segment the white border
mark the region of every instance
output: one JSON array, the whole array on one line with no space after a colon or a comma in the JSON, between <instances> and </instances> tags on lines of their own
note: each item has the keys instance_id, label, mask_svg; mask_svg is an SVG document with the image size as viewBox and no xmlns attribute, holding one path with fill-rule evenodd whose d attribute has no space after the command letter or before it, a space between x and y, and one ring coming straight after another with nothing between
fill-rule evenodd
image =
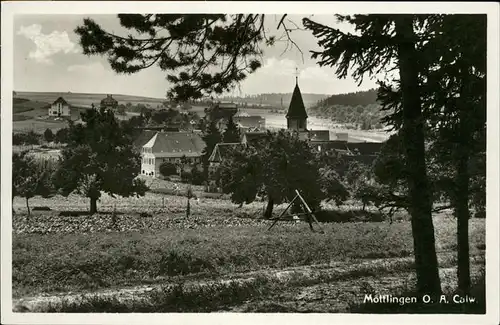
<instances>
[{"instance_id":1,"label":"white border","mask_svg":"<svg viewBox=\"0 0 500 325\"><path fill-rule=\"evenodd\" d=\"M143 324L174 323L188 324L192 322L214 324L223 322L256 324L260 323L277 324L285 322L302 323L329 324L333 322L398 324L427 322L436 323L449 322L455 324L499 324L499 318L499 224L499 138L499 49L499 4L492 2L313 2L203 2L196 1L178 2L149 2L144 1L132 2L89 2L38 1L34 2L1 2L2 10L1 24L2 29L1 120L1 146L2 152L1 177L3 181L1 185L1 254L1 324ZM191 13L240 13L245 12L274 14L285 13L285 8L287 14L367 13L488 13L488 53L487 101L488 109L487 176L487 204L486 235L487 249L486 253L487 265L487 315L385 315L325 314L125 314L17 314L12 312L11 295L11 262L12 258L11 241L11 188L10 184L11 174L12 129L13 45L13 15L18 14L104 14L160 12Z\"/></svg>"}]
</instances>

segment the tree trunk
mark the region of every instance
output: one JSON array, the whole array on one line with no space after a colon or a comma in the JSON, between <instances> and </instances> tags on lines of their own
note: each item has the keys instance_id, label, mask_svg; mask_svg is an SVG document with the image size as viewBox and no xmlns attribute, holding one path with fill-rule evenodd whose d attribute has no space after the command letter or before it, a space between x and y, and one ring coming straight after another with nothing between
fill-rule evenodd
<instances>
[{"instance_id":1,"label":"tree trunk","mask_svg":"<svg viewBox=\"0 0 500 325\"><path fill-rule=\"evenodd\" d=\"M456 164L456 197L454 209L455 215L457 219L457 258L458 266L457 270L458 282L458 290L463 294L469 293L470 287L470 272L469 249L469 219L470 215L468 203L469 201L469 175L468 166L470 155L469 145L473 140L470 134L468 125L470 123L467 110L471 108L461 106L459 112L459 139L457 147L458 152ZM464 105L467 104L463 102L460 104ZM466 82L464 77L462 82ZM460 97L463 96L462 91Z\"/></svg>"},{"instance_id":2,"label":"tree trunk","mask_svg":"<svg viewBox=\"0 0 500 325\"><path fill-rule=\"evenodd\" d=\"M26 197L26 203L28 215L28 219L30 216L30 210L29 203L29 199L30 198Z\"/></svg>"},{"instance_id":3,"label":"tree trunk","mask_svg":"<svg viewBox=\"0 0 500 325\"><path fill-rule=\"evenodd\" d=\"M96 213L97 213L97 198L95 198L91 197L90 200L90 215L92 215Z\"/></svg>"},{"instance_id":4,"label":"tree trunk","mask_svg":"<svg viewBox=\"0 0 500 325\"><path fill-rule=\"evenodd\" d=\"M470 285L470 273L468 224L469 222L468 194L469 190L469 179L467 167L468 159L467 154L461 154L457 164L456 194L457 198L455 208L455 215L457 219L457 243L458 253L457 251L458 268L457 272L458 278L458 289L463 294L469 293Z\"/></svg>"},{"instance_id":5,"label":"tree trunk","mask_svg":"<svg viewBox=\"0 0 500 325\"><path fill-rule=\"evenodd\" d=\"M408 180L411 221L414 244L414 250L418 293L439 296L441 290L435 246L435 241L432 212L431 190L426 171L424 133L424 127L419 90L418 73L416 63L419 55L415 50L415 46L412 16L402 16L395 19L395 27L398 40L398 56L402 94L403 120L402 134L407 163Z\"/></svg>"},{"instance_id":6,"label":"tree trunk","mask_svg":"<svg viewBox=\"0 0 500 325\"><path fill-rule=\"evenodd\" d=\"M190 200L188 197L187 203L186 214L186 218L189 218L190 216Z\"/></svg>"},{"instance_id":7,"label":"tree trunk","mask_svg":"<svg viewBox=\"0 0 500 325\"><path fill-rule=\"evenodd\" d=\"M268 197L268 202L264 215L265 218L270 219L272 216L273 209L274 203L274 201L272 197Z\"/></svg>"}]
</instances>

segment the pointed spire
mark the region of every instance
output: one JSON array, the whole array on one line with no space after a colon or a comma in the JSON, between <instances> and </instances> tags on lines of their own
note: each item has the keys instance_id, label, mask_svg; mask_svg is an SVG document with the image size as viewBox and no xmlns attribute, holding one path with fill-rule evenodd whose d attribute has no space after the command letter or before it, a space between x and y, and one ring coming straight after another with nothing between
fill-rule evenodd
<instances>
[{"instance_id":1,"label":"pointed spire","mask_svg":"<svg viewBox=\"0 0 500 325\"><path fill-rule=\"evenodd\" d=\"M298 86L298 78L299 72L298 74L298 69L297 66L295 70L296 70L295 76L296 74L296 86Z\"/></svg>"},{"instance_id":2,"label":"pointed spire","mask_svg":"<svg viewBox=\"0 0 500 325\"><path fill-rule=\"evenodd\" d=\"M300 89L298 85L298 75L297 76L296 74L296 83L292 96L286 118L306 118L308 117L306 112L301 93ZM296 68L297 73L298 74L298 69Z\"/></svg>"}]
</instances>

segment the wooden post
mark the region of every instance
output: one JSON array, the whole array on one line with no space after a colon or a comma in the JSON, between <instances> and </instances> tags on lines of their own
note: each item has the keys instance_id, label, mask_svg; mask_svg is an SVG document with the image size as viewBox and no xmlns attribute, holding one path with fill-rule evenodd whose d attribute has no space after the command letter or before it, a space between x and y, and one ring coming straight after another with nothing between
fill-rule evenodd
<instances>
[{"instance_id":1,"label":"wooden post","mask_svg":"<svg viewBox=\"0 0 500 325\"><path fill-rule=\"evenodd\" d=\"M313 218L313 219L321 230L323 231L322 227L321 226L311 210L303 198L300 194L298 190L295 190L295 193L296 191L298 197L299 197L309 213L310 213Z\"/></svg>"},{"instance_id":2,"label":"wooden post","mask_svg":"<svg viewBox=\"0 0 500 325\"><path fill-rule=\"evenodd\" d=\"M282 212L277 218L273 218L274 220L273 224L267 229L270 230L279 220L285 213L287 211L297 198L297 196L294 197L294 198Z\"/></svg>"},{"instance_id":3,"label":"wooden post","mask_svg":"<svg viewBox=\"0 0 500 325\"><path fill-rule=\"evenodd\" d=\"M162 199L162 208L166 207L165 206L164 201L165 200L163 196Z\"/></svg>"}]
</instances>

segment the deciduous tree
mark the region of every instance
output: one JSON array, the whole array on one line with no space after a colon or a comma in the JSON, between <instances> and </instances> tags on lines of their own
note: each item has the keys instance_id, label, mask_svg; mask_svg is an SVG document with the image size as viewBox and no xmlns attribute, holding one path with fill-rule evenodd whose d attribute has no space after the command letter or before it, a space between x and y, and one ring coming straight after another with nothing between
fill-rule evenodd
<instances>
[{"instance_id":1,"label":"deciduous tree","mask_svg":"<svg viewBox=\"0 0 500 325\"><path fill-rule=\"evenodd\" d=\"M140 196L144 195L147 188L144 182L136 178L140 169L140 154L133 149L133 137L122 124L117 121L112 110L96 109L90 109L81 115L83 124L71 124L69 130L69 141L67 146L62 150L60 159L54 179L54 183L61 194L66 196L75 192L90 199L90 214L97 213L97 201L101 196L101 192L106 192L112 196L116 194L125 197L135 195Z\"/></svg>"},{"instance_id":2,"label":"deciduous tree","mask_svg":"<svg viewBox=\"0 0 500 325\"><path fill-rule=\"evenodd\" d=\"M45 165L35 160L27 151L19 153L13 153L13 168L12 193L13 197L16 196L24 197L26 201L27 212L29 218L30 214L29 199L35 196L47 197L53 193L51 181L51 176L52 170Z\"/></svg>"},{"instance_id":3,"label":"deciduous tree","mask_svg":"<svg viewBox=\"0 0 500 325\"><path fill-rule=\"evenodd\" d=\"M299 190L311 208L318 209L324 196L321 186L319 166L314 153L307 143L299 139L298 134L280 131L276 133L268 132L266 139L257 142L251 146L241 149L237 149L223 161L218 171L218 182L225 193L231 193L233 202L238 203L249 203L254 201L257 194L263 193L268 199L268 203L264 217L271 218L274 204L290 201L295 197L295 189Z\"/></svg>"}]
</instances>

